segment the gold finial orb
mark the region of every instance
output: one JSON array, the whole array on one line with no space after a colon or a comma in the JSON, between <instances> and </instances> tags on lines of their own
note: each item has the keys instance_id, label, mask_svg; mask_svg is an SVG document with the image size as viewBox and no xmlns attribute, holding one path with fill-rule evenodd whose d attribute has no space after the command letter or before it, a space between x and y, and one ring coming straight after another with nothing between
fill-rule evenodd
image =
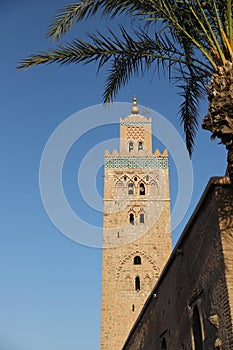
<instances>
[{"instance_id":1,"label":"gold finial orb","mask_svg":"<svg viewBox=\"0 0 233 350\"><path fill-rule=\"evenodd\" d=\"M133 103L133 105L131 109L131 113L134 114L138 114L139 113L139 109L137 105L137 101L136 96L134 96Z\"/></svg>"}]
</instances>

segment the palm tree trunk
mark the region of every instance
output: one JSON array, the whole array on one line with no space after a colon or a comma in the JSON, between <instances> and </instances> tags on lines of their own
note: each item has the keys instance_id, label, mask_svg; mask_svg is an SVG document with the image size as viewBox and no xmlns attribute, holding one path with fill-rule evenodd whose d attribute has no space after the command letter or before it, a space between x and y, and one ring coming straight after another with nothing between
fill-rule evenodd
<instances>
[{"instance_id":1,"label":"palm tree trunk","mask_svg":"<svg viewBox=\"0 0 233 350\"><path fill-rule=\"evenodd\" d=\"M230 181L233 185L233 145L229 148L228 148L227 165L227 174L225 175L228 175L230 179Z\"/></svg>"},{"instance_id":2,"label":"palm tree trunk","mask_svg":"<svg viewBox=\"0 0 233 350\"><path fill-rule=\"evenodd\" d=\"M208 114L204 117L202 127L212 132L211 138L213 139L216 137L220 139L220 143L224 144L228 152L227 163L228 161L227 169L227 173L230 178L231 183L233 184L233 64L230 62L228 60L224 66L220 66L212 76L211 82L209 86L208 98L209 100L209 107Z\"/></svg>"}]
</instances>

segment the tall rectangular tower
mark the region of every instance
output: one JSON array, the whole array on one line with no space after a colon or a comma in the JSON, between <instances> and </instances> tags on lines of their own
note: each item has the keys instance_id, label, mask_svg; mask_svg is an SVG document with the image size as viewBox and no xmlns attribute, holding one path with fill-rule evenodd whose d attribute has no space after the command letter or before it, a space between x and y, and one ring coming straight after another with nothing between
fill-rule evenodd
<instances>
[{"instance_id":1,"label":"tall rectangular tower","mask_svg":"<svg viewBox=\"0 0 233 350\"><path fill-rule=\"evenodd\" d=\"M157 150L152 153L152 119L139 114L136 98L134 98L131 114L120 120L120 152L115 151L111 154L106 150L105 155L104 202L103 244L102 265L102 302L101 325L101 350L121 350L129 332L167 260L171 252L170 204L168 168L168 155L166 149L162 154Z\"/></svg>"}]
</instances>

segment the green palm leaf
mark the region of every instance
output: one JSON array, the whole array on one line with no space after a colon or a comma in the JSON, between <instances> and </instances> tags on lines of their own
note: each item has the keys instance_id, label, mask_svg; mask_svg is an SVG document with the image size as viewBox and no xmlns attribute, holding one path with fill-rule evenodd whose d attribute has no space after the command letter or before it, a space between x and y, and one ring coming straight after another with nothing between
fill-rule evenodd
<instances>
[{"instance_id":1,"label":"green palm leaf","mask_svg":"<svg viewBox=\"0 0 233 350\"><path fill-rule=\"evenodd\" d=\"M193 149L195 137L199 122L198 112L200 99L204 96L207 91L206 86L211 75L227 62L232 61L233 51L233 41L232 4L231 0L222 1L218 0L208 0L204 2L197 0L82 0L60 10L50 23L47 36L58 40L76 23L96 15L114 17L123 15L133 20L130 25L124 27L120 26L119 34L109 29L107 33L88 34L86 40L75 38L70 43L63 45L59 44L54 48L31 55L20 63L18 68L25 69L36 65L55 62L61 64L82 63L86 64L92 62L97 62L97 72L108 64L105 88L103 94L104 103L113 100L121 87L127 84L133 75L142 75L150 69L163 70L170 79L176 79L177 85L184 100L180 107L180 116L185 131L187 147L191 155Z\"/></svg>"}]
</instances>

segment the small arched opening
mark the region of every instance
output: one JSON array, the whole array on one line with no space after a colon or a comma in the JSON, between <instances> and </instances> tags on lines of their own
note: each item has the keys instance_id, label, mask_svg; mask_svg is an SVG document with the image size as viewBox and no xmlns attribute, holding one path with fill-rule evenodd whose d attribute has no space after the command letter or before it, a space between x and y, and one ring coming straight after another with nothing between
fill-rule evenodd
<instances>
[{"instance_id":1,"label":"small arched opening","mask_svg":"<svg viewBox=\"0 0 233 350\"><path fill-rule=\"evenodd\" d=\"M140 213L139 220L141 224L144 224L145 220L144 213Z\"/></svg>"},{"instance_id":2,"label":"small arched opening","mask_svg":"<svg viewBox=\"0 0 233 350\"><path fill-rule=\"evenodd\" d=\"M131 152L133 150L134 146L133 142L131 140L129 143L129 152Z\"/></svg>"},{"instance_id":3,"label":"small arched opening","mask_svg":"<svg viewBox=\"0 0 233 350\"><path fill-rule=\"evenodd\" d=\"M134 265L141 265L141 257L139 256L135 256L134 259Z\"/></svg>"},{"instance_id":4,"label":"small arched opening","mask_svg":"<svg viewBox=\"0 0 233 350\"><path fill-rule=\"evenodd\" d=\"M133 195L134 193L134 187L132 183L129 183L128 186L128 193L129 195Z\"/></svg>"},{"instance_id":5,"label":"small arched opening","mask_svg":"<svg viewBox=\"0 0 233 350\"><path fill-rule=\"evenodd\" d=\"M140 291L140 278L138 275L135 279L135 289L137 292Z\"/></svg>"},{"instance_id":6,"label":"small arched opening","mask_svg":"<svg viewBox=\"0 0 233 350\"><path fill-rule=\"evenodd\" d=\"M145 195L145 187L144 183L140 183L139 187L139 191L140 195Z\"/></svg>"},{"instance_id":7,"label":"small arched opening","mask_svg":"<svg viewBox=\"0 0 233 350\"><path fill-rule=\"evenodd\" d=\"M199 311L197 306L196 304L193 310L192 323L193 336L194 342L194 349L197 350L202 350L203 348L202 337L202 333L200 316Z\"/></svg>"},{"instance_id":8,"label":"small arched opening","mask_svg":"<svg viewBox=\"0 0 233 350\"><path fill-rule=\"evenodd\" d=\"M134 225L134 214L132 213L130 213L130 218L129 216L130 224Z\"/></svg>"},{"instance_id":9,"label":"small arched opening","mask_svg":"<svg viewBox=\"0 0 233 350\"><path fill-rule=\"evenodd\" d=\"M166 340L164 337L162 340L161 346L161 350L167 350L167 347Z\"/></svg>"}]
</instances>

